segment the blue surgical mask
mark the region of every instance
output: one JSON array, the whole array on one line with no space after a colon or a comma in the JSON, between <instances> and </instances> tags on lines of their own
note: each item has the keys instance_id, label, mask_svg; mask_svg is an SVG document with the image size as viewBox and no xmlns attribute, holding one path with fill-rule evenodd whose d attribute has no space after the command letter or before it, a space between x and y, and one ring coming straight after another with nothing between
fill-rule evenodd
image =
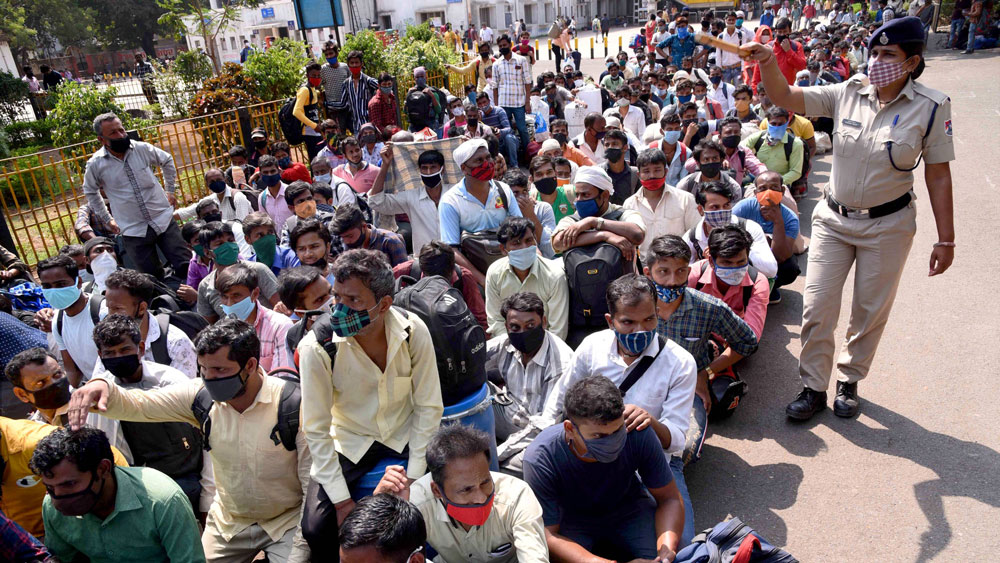
<instances>
[{"instance_id":1,"label":"blue surgical mask","mask_svg":"<svg viewBox=\"0 0 1000 563\"><path fill-rule=\"evenodd\" d=\"M690 101L692 97L692 95L688 94L690 95L678 95L677 98L678 100L681 104L686 103Z\"/></svg>"},{"instance_id":2,"label":"blue surgical mask","mask_svg":"<svg viewBox=\"0 0 1000 563\"><path fill-rule=\"evenodd\" d=\"M742 26L744 22L744 20L742 19L737 19L735 25L738 28Z\"/></svg>"},{"instance_id":3,"label":"blue surgical mask","mask_svg":"<svg viewBox=\"0 0 1000 563\"><path fill-rule=\"evenodd\" d=\"M653 341L656 337L655 331L642 331L625 334L621 333L616 330L615 333L619 343L628 355L632 356L636 356L642 353Z\"/></svg>"},{"instance_id":4,"label":"blue surgical mask","mask_svg":"<svg viewBox=\"0 0 1000 563\"><path fill-rule=\"evenodd\" d=\"M666 303L671 303L679 299L684 294L686 287L685 285L673 287L664 286L654 282L654 285L659 299Z\"/></svg>"},{"instance_id":5,"label":"blue surgical mask","mask_svg":"<svg viewBox=\"0 0 1000 563\"><path fill-rule=\"evenodd\" d=\"M331 173L322 174L313 176L314 182L320 182L329 184L331 181L331 177L332 177Z\"/></svg>"},{"instance_id":6,"label":"blue surgical mask","mask_svg":"<svg viewBox=\"0 0 1000 563\"><path fill-rule=\"evenodd\" d=\"M736 286L740 284L748 272L749 264L737 267L724 267L716 265L714 268L715 272L717 278L728 285L732 286Z\"/></svg>"},{"instance_id":7,"label":"blue surgical mask","mask_svg":"<svg viewBox=\"0 0 1000 563\"><path fill-rule=\"evenodd\" d=\"M682 28L677 31L677 33L678 37L683 40L687 38L689 34L689 30L686 28Z\"/></svg>"},{"instance_id":8,"label":"blue surgical mask","mask_svg":"<svg viewBox=\"0 0 1000 563\"><path fill-rule=\"evenodd\" d=\"M664 137L664 141L668 144L672 145L677 143L679 139L681 134L681 130L677 130L673 131L663 131Z\"/></svg>"},{"instance_id":9,"label":"blue surgical mask","mask_svg":"<svg viewBox=\"0 0 1000 563\"><path fill-rule=\"evenodd\" d=\"M787 124L778 126L774 125L768 125L768 135L771 140L779 141L783 139L786 133L787 128Z\"/></svg>"},{"instance_id":10,"label":"blue surgical mask","mask_svg":"<svg viewBox=\"0 0 1000 563\"><path fill-rule=\"evenodd\" d=\"M575 205L578 213L581 219L597 215L599 211L599 206L595 199L586 199L584 200L576 200Z\"/></svg>"},{"instance_id":11,"label":"blue surgical mask","mask_svg":"<svg viewBox=\"0 0 1000 563\"><path fill-rule=\"evenodd\" d=\"M81 294L80 288L76 285L66 287L42 289L42 292L45 299L52 307L59 310L63 310L74 304L79 298Z\"/></svg>"},{"instance_id":12,"label":"blue surgical mask","mask_svg":"<svg viewBox=\"0 0 1000 563\"><path fill-rule=\"evenodd\" d=\"M706 224L713 228L723 227L731 222L732 214L732 209L721 209L717 210L705 211L705 220Z\"/></svg>"},{"instance_id":13,"label":"blue surgical mask","mask_svg":"<svg viewBox=\"0 0 1000 563\"><path fill-rule=\"evenodd\" d=\"M338 60L338 57L334 57L330 58L326 58L326 60L329 64L333 65L337 64Z\"/></svg>"},{"instance_id":14,"label":"blue surgical mask","mask_svg":"<svg viewBox=\"0 0 1000 563\"><path fill-rule=\"evenodd\" d=\"M533 245L531 246L514 250L508 252L508 259L511 266L519 270L529 270L534 264L537 257L537 246Z\"/></svg>"},{"instance_id":15,"label":"blue surgical mask","mask_svg":"<svg viewBox=\"0 0 1000 563\"><path fill-rule=\"evenodd\" d=\"M601 463L610 463L616 460L623 450L627 441L627 436L626 429L624 424L615 432L605 437L588 440L582 437L579 427L574 423L572 423L577 433L581 435L587 449L583 456Z\"/></svg>"},{"instance_id":16,"label":"blue surgical mask","mask_svg":"<svg viewBox=\"0 0 1000 563\"><path fill-rule=\"evenodd\" d=\"M240 321L246 321L254 310L256 304L250 295L244 299L232 305L228 305L222 304L221 306L225 315L235 315Z\"/></svg>"}]
</instances>

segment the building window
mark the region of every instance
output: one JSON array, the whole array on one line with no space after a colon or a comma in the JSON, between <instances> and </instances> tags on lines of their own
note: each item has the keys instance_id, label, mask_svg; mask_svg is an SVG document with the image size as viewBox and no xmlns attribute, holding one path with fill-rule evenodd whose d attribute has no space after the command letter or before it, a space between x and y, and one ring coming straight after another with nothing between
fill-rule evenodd
<instances>
[{"instance_id":1,"label":"building window","mask_svg":"<svg viewBox=\"0 0 1000 563\"><path fill-rule=\"evenodd\" d=\"M225 38L220 38L219 41L221 49L219 50L223 51L226 51L227 49L226 45Z\"/></svg>"},{"instance_id":2,"label":"building window","mask_svg":"<svg viewBox=\"0 0 1000 563\"><path fill-rule=\"evenodd\" d=\"M229 38L230 40L230 46L233 51L237 50L237 41L235 36Z\"/></svg>"},{"instance_id":3,"label":"building window","mask_svg":"<svg viewBox=\"0 0 1000 563\"><path fill-rule=\"evenodd\" d=\"M524 5L524 17L525 23L529 24L534 23L534 17L533 13L534 9L534 5Z\"/></svg>"},{"instance_id":4,"label":"building window","mask_svg":"<svg viewBox=\"0 0 1000 563\"><path fill-rule=\"evenodd\" d=\"M196 39L195 41L194 39L194 45L195 49L201 49L202 47L201 41Z\"/></svg>"}]
</instances>

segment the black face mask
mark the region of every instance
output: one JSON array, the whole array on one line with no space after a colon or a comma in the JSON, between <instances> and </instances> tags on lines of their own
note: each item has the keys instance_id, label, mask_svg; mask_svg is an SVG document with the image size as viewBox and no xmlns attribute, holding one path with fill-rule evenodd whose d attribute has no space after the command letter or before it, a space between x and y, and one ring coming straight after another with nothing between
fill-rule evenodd
<instances>
[{"instance_id":1,"label":"black face mask","mask_svg":"<svg viewBox=\"0 0 1000 563\"><path fill-rule=\"evenodd\" d=\"M557 180L553 176L548 178L542 178L534 181L534 185L539 192L545 195L550 195L556 191L557 187Z\"/></svg>"},{"instance_id":2,"label":"black face mask","mask_svg":"<svg viewBox=\"0 0 1000 563\"><path fill-rule=\"evenodd\" d=\"M645 102L650 100L651 94L647 93L643 93L639 95L640 100L641 100Z\"/></svg>"},{"instance_id":3,"label":"black face mask","mask_svg":"<svg viewBox=\"0 0 1000 563\"><path fill-rule=\"evenodd\" d=\"M256 149L263 149L267 147L267 141L254 141L254 145Z\"/></svg>"},{"instance_id":4,"label":"black face mask","mask_svg":"<svg viewBox=\"0 0 1000 563\"><path fill-rule=\"evenodd\" d=\"M109 140L109 144L112 151L116 153L123 154L130 148L131 139L127 136L121 138L111 139Z\"/></svg>"},{"instance_id":5,"label":"black face mask","mask_svg":"<svg viewBox=\"0 0 1000 563\"><path fill-rule=\"evenodd\" d=\"M790 38L786 35L776 35L775 38L776 43L780 44L784 41L789 39Z\"/></svg>"},{"instance_id":6,"label":"black face mask","mask_svg":"<svg viewBox=\"0 0 1000 563\"><path fill-rule=\"evenodd\" d=\"M141 373L138 378L135 373L139 370L140 364L140 359L136 353L131 355L123 356L112 358L102 358L102 362L105 368L115 377L128 383L135 383L141 380Z\"/></svg>"},{"instance_id":7,"label":"black face mask","mask_svg":"<svg viewBox=\"0 0 1000 563\"><path fill-rule=\"evenodd\" d=\"M327 259L325 258L321 258L316 262L312 264L309 265L322 271L326 271L325 270L327 266Z\"/></svg>"},{"instance_id":8,"label":"black face mask","mask_svg":"<svg viewBox=\"0 0 1000 563\"><path fill-rule=\"evenodd\" d=\"M433 188L437 186L441 181L441 174L439 171L438 173L431 175L426 176L421 174L421 180L425 187L429 188Z\"/></svg>"},{"instance_id":9,"label":"black face mask","mask_svg":"<svg viewBox=\"0 0 1000 563\"><path fill-rule=\"evenodd\" d=\"M499 50L500 54L505 57L511 53L511 48L509 47L500 47Z\"/></svg>"},{"instance_id":10,"label":"black face mask","mask_svg":"<svg viewBox=\"0 0 1000 563\"><path fill-rule=\"evenodd\" d=\"M700 171L704 177L713 178L719 175L721 171L722 162L715 162L713 163L706 163L700 164Z\"/></svg>"},{"instance_id":11,"label":"black face mask","mask_svg":"<svg viewBox=\"0 0 1000 563\"><path fill-rule=\"evenodd\" d=\"M49 410L50 409L57 409L69 403L71 392L68 378L64 377L42 389L32 393L34 404L37 408Z\"/></svg>"},{"instance_id":12,"label":"black face mask","mask_svg":"<svg viewBox=\"0 0 1000 563\"><path fill-rule=\"evenodd\" d=\"M568 144L568 138L567 134L563 133L557 133L552 135L554 139L555 139L559 142L561 146L566 144L567 142Z\"/></svg>"},{"instance_id":13,"label":"black face mask","mask_svg":"<svg viewBox=\"0 0 1000 563\"><path fill-rule=\"evenodd\" d=\"M544 328L540 325L517 333L508 332L508 337L512 346L523 354L533 354L538 351L544 341L545 335Z\"/></svg>"},{"instance_id":14,"label":"black face mask","mask_svg":"<svg viewBox=\"0 0 1000 563\"><path fill-rule=\"evenodd\" d=\"M480 52L480 55L484 60L490 57L491 53L492 52L486 51L482 51L484 52Z\"/></svg>"},{"instance_id":15,"label":"black face mask","mask_svg":"<svg viewBox=\"0 0 1000 563\"><path fill-rule=\"evenodd\" d=\"M740 135L731 135L722 137L722 143L724 147L729 148L736 148L739 144L741 137Z\"/></svg>"},{"instance_id":16,"label":"black face mask","mask_svg":"<svg viewBox=\"0 0 1000 563\"><path fill-rule=\"evenodd\" d=\"M609 148L611 149L606 149L605 154L606 157L609 162L615 163L619 161L623 158L624 153L623 149L617 148Z\"/></svg>"},{"instance_id":17,"label":"black face mask","mask_svg":"<svg viewBox=\"0 0 1000 563\"><path fill-rule=\"evenodd\" d=\"M222 216L221 212L214 212L216 213L205 214L202 218L206 223L217 222L222 221Z\"/></svg>"},{"instance_id":18,"label":"black face mask","mask_svg":"<svg viewBox=\"0 0 1000 563\"><path fill-rule=\"evenodd\" d=\"M96 470L94 475L88 485L85 489L74 493L56 496L50 492L49 495L56 509L61 513L68 516L82 516L90 512L98 502L100 492L103 491L104 481L102 480L100 489L95 492L92 488L97 479Z\"/></svg>"},{"instance_id":19,"label":"black face mask","mask_svg":"<svg viewBox=\"0 0 1000 563\"><path fill-rule=\"evenodd\" d=\"M467 118L467 123L469 128L476 128L478 125L479 119L477 119Z\"/></svg>"},{"instance_id":20,"label":"black face mask","mask_svg":"<svg viewBox=\"0 0 1000 563\"><path fill-rule=\"evenodd\" d=\"M688 120L682 120L681 125L682 131L686 131L686 130L691 124L696 122L696 120L690 119Z\"/></svg>"}]
</instances>

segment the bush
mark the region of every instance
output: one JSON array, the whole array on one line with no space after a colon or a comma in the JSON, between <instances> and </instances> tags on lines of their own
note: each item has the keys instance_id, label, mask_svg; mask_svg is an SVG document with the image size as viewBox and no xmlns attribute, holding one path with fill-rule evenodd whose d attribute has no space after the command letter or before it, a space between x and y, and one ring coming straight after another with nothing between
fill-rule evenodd
<instances>
[{"instance_id":1,"label":"bush","mask_svg":"<svg viewBox=\"0 0 1000 563\"><path fill-rule=\"evenodd\" d=\"M442 39L431 33L428 23L424 23L419 26L407 26L407 30L403 40L398 41L392 45L388 52L389 72L398 78L405 77L412 77L412 70L419 66L424 66L429 73L435 71L444 71L444 64L456 64L461 62L461 56L455 51L446 46ZM424 41L413 39L425 35L424 31L430 32L430 38Z\"/></svg>"},{"instance_id":2,"label":"bush","mask_svg":"<svg viewBox=\"0 0 1000 563\"><path fill-rule=\"evenodd\" d=\"M370 30L365 30L347 37L340 53L340 59L346 65L349 52L356 50L361 51L363 55L364 73L370 76L377 76L382 72L391 72L388 60L386 56L388 51L380 39Z\"/></svg>"},{"instance_id":3,"label":"bush","mask_svg":"<svg viewBox=\"0 0 1000 563\"><path fill-rule=\"evenodd\" d=\"M189 88L196 88L205 80L212 77L214 69L210 58L202 52L195 50L179 51L176 57L170 68L179 75Z\"/></svg>"},{"instance_id":4,"label":"bush","mask_svg":"<svg viewBox=\"0 0 1000 563\"><path fill-rule=\"evenodd\" d=\"M305 66L314 60L306 54L309 47L301 42L283 38L274 42L270 48L264 51L253 51L243 66L243 73L256 83L255 95L269 101L293 96L305 81Z\"/></svg>"},{"instance_id":5,"label":"bush","mask_svg":"<svg viewBox=\"0 0 1000 563\"><path fill-rule=\"evenodd\" d=\"M197 87L197 85L190 86L175 69L174 65L167 67L154 62L155 69L154 82L159 101L155 108L143 107L156 121L162 121L166 111L172 118L183 118L188 116L189 90Z\"/></svg>"},{"instance_id":6,"label":"bush","mask_svg":"<svg viewBox=\"0 0 1000 563\"><path fill-rule=\"evenodd\" d=\"M195 93L188 106L189 114L193 116L203 116L234 109L240 106L256 104L262 101L255 93L258 87L255 80L243 72L243 66L233 63L225 63L221 75L204 81L200 90Z\"/></svg>"},{"instance_id":7,"label":"bush","mask_svg":"<svg viewBox=\"0 0 1000 563\"><path fill-rule=\"evenodd\" d=\"M29 91L27 83L10 73L4 71L0 71L0 122L7 124L16 122L18 117L28 100Z\"/></svg>"},{"instance_id":8,"label":"bush","mask_svg":"<svg viewBox=\"0 0 1000 563\"><path fill-rule=\"evenodd\" d=\"M50 118L31 122L17 122L6 125L3 129L9 142L11 148L18 149L28 146L41 145L52 145L52 134L53 123Z\"/></svg>"},{"instance_id":9,"label":"bush","mask_svg":"<svg viewBox=\"0 0 1000 563\"><path fill-rule=\"evenodd\" d=\"M113 112L120 118L127 130L138 129L155 125L153 121L132 117L116 102L117 88L110 86L103 90L71 81L64 81L55 92L54 107L49 114L48 119L53 125L52 139L57 145L62 146L94 140L93 119L101 113Z\"/></svg>"},{"instance_id":10,"label":"bush","mask_svg":"<svg viewBox=\"0 0 1000 563\"><path fill-rule=\"evenodd\" d=\"M37 147L29 147L15 152L15 156L20 152L31 150L31 154L7 161L0 167L0 195L9 209L16 205L24 209L40 206L45 203L52 201L52 194L71 193L72 182L66 169L62 167L49 166L43 169L39 169L42 165L42 159Z\"/></svg>"}]
</instances>

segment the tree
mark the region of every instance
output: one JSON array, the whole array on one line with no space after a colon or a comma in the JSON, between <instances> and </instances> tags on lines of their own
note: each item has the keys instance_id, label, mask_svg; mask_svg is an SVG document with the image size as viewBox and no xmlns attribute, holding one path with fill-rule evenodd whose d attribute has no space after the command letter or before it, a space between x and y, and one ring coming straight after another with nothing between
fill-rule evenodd
<instances>
[{"instance_id":1,"label":"tree","mask_svg":"<svg viewBox=\"0 0 1000 563\"><path fill-rule=\"evenodd\" d=\"M212 60L216 71L221 70L221 62L218 56L216 38L219 33L227 29L232 22L240 21L242 9L247 8L255 9L264 3L263 0L231 0L222 3L222 8L212 10L208 0L157 0L157 4L164 12L158 19L159 24L166 28L174 31L178 38L190 34L199 35L205 40L206 52Z\"/></svg>"},{"instance_id":2,"label":"tree","mask_svg":"<svg viewBox=\"0 0 1000 563\"><path fill-rule=\"evenodd\" d=\"M92 14L90 10L76 3L57 0L0 0L0 34L4 35L16 57L22 65L27 64L29 51L51 49L57 41L64 47L87 44L93 37L91 28Z\"/></svg>"},{"instance_id":3,"label":"tree","mask_svg":"<svg viewBox=\"0 0 1000 563\"><path fill-rule=\"evenodd\" d=\"M314 61L306 54L307 44L285 38L281 38L273 42L270 48L264 51L253 51L243 66L243 73L255 81L258 95L267 101L291 97L305 81L305 66Z\"/></svg>"},{"instance_id":4,"label":"tree","mask_svg":"<svg viewBox=\"0 0 1000 563\"><path fill-rule=\"evenodd\" d=\"M93 26L94 33L100 43L110 49L128 49L141 47L151 59L156 56L154 39L156 34L162 32L164 27L157 21L165 12L157 3L149 0L77 0L81 5L99 13L94 19Z\"/></svg>"}]
</instances>

